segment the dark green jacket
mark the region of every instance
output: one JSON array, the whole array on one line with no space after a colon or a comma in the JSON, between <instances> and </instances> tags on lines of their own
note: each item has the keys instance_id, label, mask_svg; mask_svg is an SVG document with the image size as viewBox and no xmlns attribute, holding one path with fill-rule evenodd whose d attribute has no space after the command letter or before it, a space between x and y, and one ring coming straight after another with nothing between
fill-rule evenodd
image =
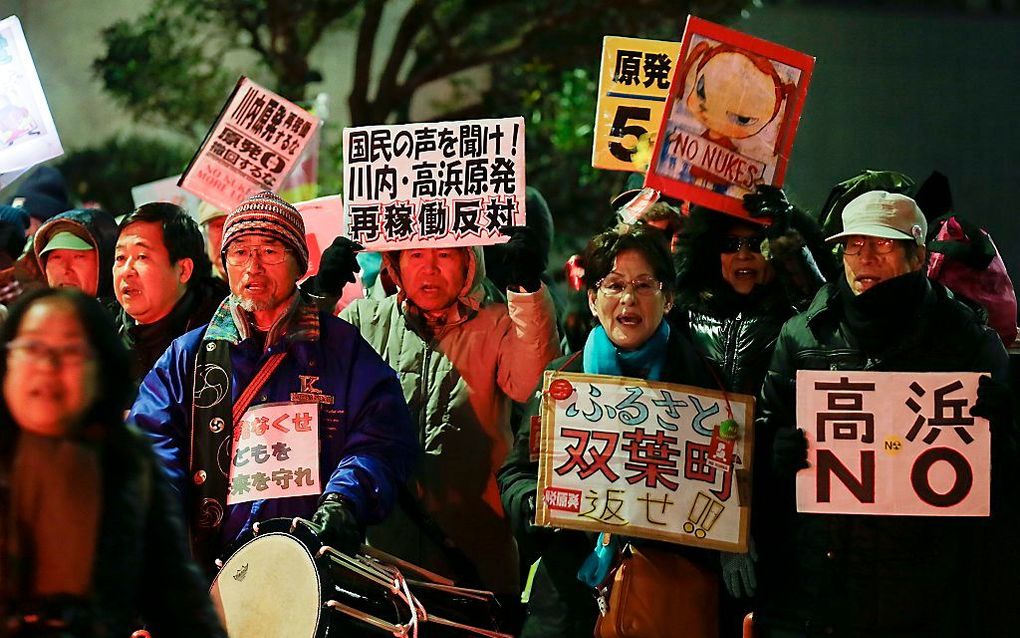
<instances>
[{"instance_id":1,"label":"dark green jacket","mask_svg":"<svg viewBox=\"0 0 1020 638\"><path fill-rule=\"evenodd\" d=\"M993 486L992 519L796 514L794 477L773 472L757 472L753 507L759 526L759 608L755 612L756 625L778 627L808 635L926 637L991 635L975 624L992 599L981 600L981 592L989 582L981 545L1003 508L1003 492L995 487L1008 473L1004 462L1009 448L1005 439L993 439ZM783 326L758 404L757 439L767 445L755 451L762 469L772 460L770 445L778 428L796 428L796 370L982 371L1004 380L1008 363L999 338L944 287L924 281L925 291L915 315L902 317L904 336L883 352L866 352L846 321L838 285L830 284L821 289L806 312L797 315Z\"/></svg>"}]
</instances>

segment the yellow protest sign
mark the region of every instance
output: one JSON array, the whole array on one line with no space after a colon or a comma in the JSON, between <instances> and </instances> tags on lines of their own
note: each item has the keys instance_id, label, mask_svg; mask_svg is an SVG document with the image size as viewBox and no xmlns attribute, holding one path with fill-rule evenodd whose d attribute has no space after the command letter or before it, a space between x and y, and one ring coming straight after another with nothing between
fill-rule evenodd
<instances>
[{"instance_id":1,"label":"yellow protest sign","mask_svg":"<svg viewBox=\"0 0 1020 638\"><path fill-rule=\"evenodd\" d=\"M592 161L592 167L603 169L644 172L651 160L651 153L680 51L680 43L613 36L606 36L603 41L603 49Z\"/></svg>"}]
</instances>

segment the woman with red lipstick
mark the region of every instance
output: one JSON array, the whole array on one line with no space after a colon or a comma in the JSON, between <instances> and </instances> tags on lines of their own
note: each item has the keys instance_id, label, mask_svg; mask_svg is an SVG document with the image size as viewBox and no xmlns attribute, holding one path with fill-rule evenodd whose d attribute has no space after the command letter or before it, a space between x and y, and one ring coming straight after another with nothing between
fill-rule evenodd
<instances>
[{"instance_id":1,"label":"woman with red lipstick","mask_svg":"<svg viewBox=\"0 0 1020 638\"><path fill-rule=\"evenodd\" d=\"M683 330L675 329L665 317L674 303L674 265L662 231L639 225L626 230L611 230L594 237L584 254L585 280L589 309L599 322L589 335L581 352L553 361L547 369L642 378L705 387L717 387L705 363ZM525 566L542 556L531 590L528 615L521 637L591 638L598 614L592 588L578 580L578 570L592 550L595 536L577 531L544 529L533 526L538 468L529 453L529 428L521 428L498 478L504 508L510 518ZM697 565L714 596L717 553L674 545L655 544L681 554ZM705 602L703 612L711 626L715 623L715 598ZM534 397L528 406L527 415L538 415L540 400ZM686 592L677 592L677 600L683 599Z\"/></svg>"}]
</instances>

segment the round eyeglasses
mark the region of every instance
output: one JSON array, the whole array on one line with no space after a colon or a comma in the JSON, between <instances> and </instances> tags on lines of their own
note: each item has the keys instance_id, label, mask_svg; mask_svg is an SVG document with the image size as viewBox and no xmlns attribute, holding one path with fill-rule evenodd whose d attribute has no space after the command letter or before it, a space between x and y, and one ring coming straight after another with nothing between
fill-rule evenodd
<instances>
[{"instance_id":1,"label":"round eyeglasses","mask_svg":"<svg viewBox=\"0 0 1020 638\"><path fill-rule=\"evenodd\" d=\"M288 251L286 248L280 246L264 245L255 245L251 246L242 244L232 244L225 251L225 256L227 263L233 266L242 266L247 264L257 254L261 263L268 265L275 265L283 262Z\"/></svg>"}]
</instances>

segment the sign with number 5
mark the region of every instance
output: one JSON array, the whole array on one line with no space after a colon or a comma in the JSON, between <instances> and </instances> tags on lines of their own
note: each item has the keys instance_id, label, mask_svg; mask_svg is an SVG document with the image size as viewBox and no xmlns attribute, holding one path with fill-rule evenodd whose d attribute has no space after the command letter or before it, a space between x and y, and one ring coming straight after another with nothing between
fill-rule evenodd
<instances>
[{"instance_id":1,"label":"sign with number 5","mask_svg":"<svg viewBox=\"0 0 1020 638\"><path fill-rule=\"evenodd\" d=\"M648 165L679 53L680 43L611 36L604 39L592 161L592 166L600 169L644 172Z\"/></svg>"}]
</instances>

